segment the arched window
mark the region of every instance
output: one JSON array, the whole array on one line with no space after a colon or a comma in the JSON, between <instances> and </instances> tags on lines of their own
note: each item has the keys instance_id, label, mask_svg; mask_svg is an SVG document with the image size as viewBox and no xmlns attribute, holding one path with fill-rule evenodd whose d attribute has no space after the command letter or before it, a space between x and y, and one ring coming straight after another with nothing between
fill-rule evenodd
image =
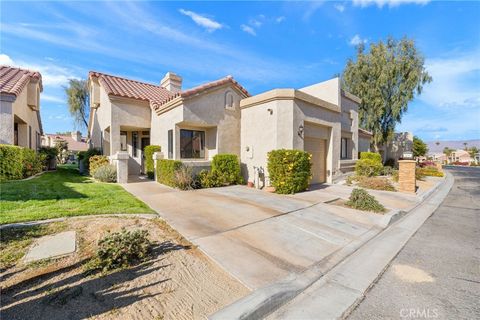
<instances>
[{"instance_id":1,"label":"arched window","mask_svg":"<svg viewBox=\"0 0 480 320\"><path fill-rule=\"evenodd\" d=\"M225 108L229 108L234 109L235 107L235 101L233 93L231 91L227 91L225 94Z\"/></svg>"}]
</instances>

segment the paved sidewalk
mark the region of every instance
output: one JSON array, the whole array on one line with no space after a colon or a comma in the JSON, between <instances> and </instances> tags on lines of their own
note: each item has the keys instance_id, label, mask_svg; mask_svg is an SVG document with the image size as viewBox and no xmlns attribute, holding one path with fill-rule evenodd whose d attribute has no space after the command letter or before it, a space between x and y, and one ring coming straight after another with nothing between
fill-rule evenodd
<instances>
[{"instance_id":1,"label":"paved sidewalk","mask_svg":"<svg viewBox=\"0 0 480 320\"><path fill-rule=\"evenodd\" d=\"M450 193L443 203L410 240L391 264L375 286L366 294L366 298L351 315L349 319L401 319L424 318L447 319L475 319L480 317L480 253L479 249L480 237L480 168L456 168L448 170L455 176L455 183Z\"/></svg>"}]
</instances>

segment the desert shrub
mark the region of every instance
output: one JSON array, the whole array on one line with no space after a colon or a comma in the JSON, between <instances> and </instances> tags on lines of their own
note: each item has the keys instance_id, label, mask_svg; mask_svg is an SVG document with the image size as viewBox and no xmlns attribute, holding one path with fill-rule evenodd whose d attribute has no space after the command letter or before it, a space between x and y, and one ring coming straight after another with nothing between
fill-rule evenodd
<instances>
[{"instance_id":1,"label":"desert shrub","mask_svg":"<svg viewBox=\"0 0 480 320\"><path fill-rule=\"evenodd\" d=\"M214 156L212 162L211 167L211 172L217 175L218 179L222 185L226 185L239 184L243 183L243 179L241 173L240 163L237 155L231 154L219 154Z\"/></svg>"},{"instance_id":2,"label":"desert shrub","mask_svg":"<svg viewBox=\"0 0 480 320\"><path fill-rule=\"evenodd\" d=\"M268 170L269 176L272 186L274 186L277 193L286 194L290 194L306 190L312 175L311 172L311 154L305 151L295 150L280 149L278 150L274 150L268 153Z\"/></svg>"},{"instance_id":3,"label":"desert shrub","mask_svg":"<svg viewBox=\"0 0 480 320\"><path fill-rule=\"evenodd\" d=\"M438 171L439 170L435 167L427 166L429 167L417 168L416 169L416 175L423 176L421 177L428 176L443 177L444 175L442 172Z\"/></svg>"},{"instance_id":4,"label":"desert shrub","mask_svg":"<svg viewBox=\"0 0 480 320\"><path fill-rule=\"evenodd\" d=\"M389 166L384 166L382 170L382 174L386 176L391 176L395 169L393 167Z\"/></svg>"},{"instance_id":5,"label":"desert shrub","mask_svg":"<svg viewBox=\"0 0 480 320\"><path fill-rule=\"evenodd\" d=\"M97 155L101 155L102 153L100 149L96 148L93 148L86 151L79 152L78 157L80 162L81 160L84 166L87 171L89 170L90 161L90 157Z\"/></svg>"},{"instance_id":6,"label":"desert shrub","mask_svg":"<svg viewBox=\"0 0 480 320\"><path fill-rule=\"evenodd\" d=\"M105 164L97 168L96 168L95 172L93 176L98 181L111 183L112 182L116 182L117 177L117 173L115 165Z\"/></svg>"},{"instance_id":7,"label":"desert shrub","mask_svg":"<svg viewBox=\"0 0 480 320\"><path fill-rule=\"evenodd\" d=\"M389 158L385 161L384 166L388 166L394 168L395 166L395 160L393 158Z\"/></svg>"},{"instance_id":8,"label":"desert shrub","mask_svg":"<svg viewBox=\"0 0 480 320\"><path fill-rule=\"evenodd\" d=\"M159 152L161 151L161 147L157 145L150 145L145 147L144 151L145 157L145 167L146 173L149 179L154 179L154 164L153 155L155 152Z\"/></svg>"},{"instance_id":9,"label":"desert shrub","mask_svg":"<svg viewBox=\"0 0 480 320\"><path fill-rule=\"evenodd\" d=\"M183 166L181 161L175 160L162 159L158 160L157 167L157 180L158 182L172 187L176 187L176 171L181 169L182 165Z\"/></svg>"},{"instance_id":10,"label":"desert shrub","mask_svg":"<svg viewBox=\"0 0 480 320\"><path fill-rule=\"evenodd\" d=\"M377 153L367 152L361 152L361 157L356 163L355 167L355 171L356 175L363 176L377 176L381 174L383 169L382 161L381 159L381 155Z\"/></svg>"},{"instance_id":11,"label":"desert shrub","mask_svg":"<svg viewBox=\"0 0 480 320\"><path fill-rule=\"evenodd\" d=\"M125 268L145 260L149 255L151 248L151 243L148 238L148 230L142 230L129 231L123 229L119 232L109 233L98 242L98 248L95 256L89 264L88 269L106 271L121 268Z\"/></svg>"},{"instance_id":12,"label":"desert shrub","mask_svg":"<svg viewBox=\"0 0 480 320\"><path fill-rule=\"evenodd\" d=\"M91 176L95 176L95 173L97 169L105 165L108 165L109 163L108 157L103 155L94 155L89 158L89 168L90 174Z\"/></svg>"},{"instance_id":13,"label":"desert shrub","mask_svg":"<svg viewBox=\"0 0 480 320\"><path fill-rule=\"evenodd\" d=\"M384 206L377 201L373 196L369 194L365 189L356 188L352 190L349 201L345 204L355 209L367 211L371 211L379 213L385 212Z\"/></svg>"},{"instance_id":14,"label":"desert shrub","mask_svg":"<svg viewBox=\"0 0 480 320\"><path fill-rule=\"evenodd\" d=\"M388 179L383 177L371 177L359 176L357 182L358 180L358 186L369 189L377 190L392 191L396 191L394 187Z\"/></svg>"},{"instance_id":15,"label":"desert shrub","mask_svg":"<svg viewBox=\"0 0 480 320\"><path fill-rule=\"evenodd\" d=\"M352 185L355 180L356 182L356 176L354 175L349 175L346 179L346 184L348 185Z\"/></svg>"},{"instance_id":16,"label":"desert shrub","mask_svg":"<svg viewBox=\"0 0 480 320\"><path fill-rule=\"evenodd\" d=\"M36 152L36 151L26 148L22 148L23 150L23 178L29 177L36 174L41 172L43 169L45 161L45 156L42 154Z\"/></svg>"},{"instance_id":17,"label":"desert shrub","mask_svg":"<svg viewBox=\"0 0 480 320\"><path fill-rule=\"evenodd\" d=\"M194 188L195 186L195 181L193 173L192 168L188 166L182 165L180 168L175 171L175 187L176 187L182 190L190 190Z\"/></svg>"}]
</instances>

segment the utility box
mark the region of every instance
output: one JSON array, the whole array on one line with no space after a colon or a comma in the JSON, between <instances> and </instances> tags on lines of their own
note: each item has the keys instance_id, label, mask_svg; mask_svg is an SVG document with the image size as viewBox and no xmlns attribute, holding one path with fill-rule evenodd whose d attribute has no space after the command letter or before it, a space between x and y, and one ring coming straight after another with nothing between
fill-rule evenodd
<instances>
[{"instance_id":1,"label":"utility box","mask_svg":"<svg viewBox=\"0 0 480 320\"><path fill-rule=\"evenodd\" d=\"M416 179L415 175L416 165L416 161L412 160L399 160L399 192L416 193Z\"/></svg>"}]
</instances>

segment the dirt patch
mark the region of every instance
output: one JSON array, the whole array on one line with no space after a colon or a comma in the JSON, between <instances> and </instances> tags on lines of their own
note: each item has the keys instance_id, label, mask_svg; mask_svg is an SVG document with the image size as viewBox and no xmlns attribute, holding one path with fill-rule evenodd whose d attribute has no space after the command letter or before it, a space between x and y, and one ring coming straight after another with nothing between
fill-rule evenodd
<instances>
[{"instance_id":1,"label":"dirt patch","mask_svg":"<svg viewBox=\"0 0 480 320\"><path fill-rule=\"evenodd\" d=\"M71 218L64 222L65 226L64 230L77 230L78 251L74 254L61 259L27 265L17 262L14 266L1 270L1 280L2 302L0 310L2 319L86 319L202 319L232 302L249 293L248 289L232 278L161 220L156 219L103 217L101 218ZM124 226L127 230L138 229L147 229L155 246L153 258L137 266L103 275L99 274L88 276L84 272L84 266L95 251L97 242L109 231L119 231Z\"/></svg>"}]
</instances>

